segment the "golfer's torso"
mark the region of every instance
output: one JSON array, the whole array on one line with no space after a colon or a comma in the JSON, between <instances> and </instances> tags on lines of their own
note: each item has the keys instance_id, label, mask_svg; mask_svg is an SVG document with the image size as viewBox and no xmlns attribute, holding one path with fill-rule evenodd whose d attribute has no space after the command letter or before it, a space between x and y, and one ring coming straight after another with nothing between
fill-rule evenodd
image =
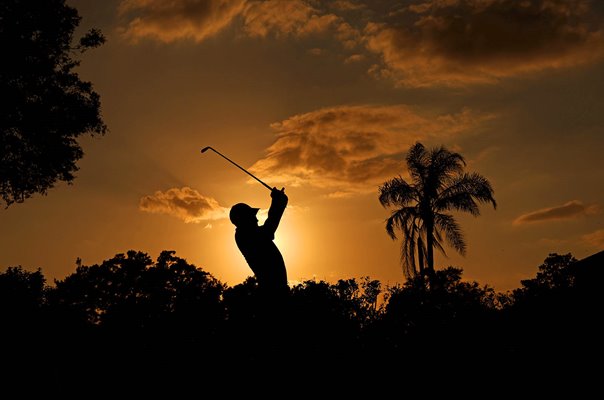
<instances>
[{"instance_id":1,"label":"golfer's torso","mask_svg":"<svg viewBox=\"0 0 604 400\"><path fill-rule=\"evenodd\" d=\"M256 228L243 230L237 229L235 235L235 239L238 247L244 256L248 264L255 274L261 276L266 274L275 275L280 275L285 273L285 264L281 253L274 242L272 233L262 226Z\"/></svg>"}]
</instances>

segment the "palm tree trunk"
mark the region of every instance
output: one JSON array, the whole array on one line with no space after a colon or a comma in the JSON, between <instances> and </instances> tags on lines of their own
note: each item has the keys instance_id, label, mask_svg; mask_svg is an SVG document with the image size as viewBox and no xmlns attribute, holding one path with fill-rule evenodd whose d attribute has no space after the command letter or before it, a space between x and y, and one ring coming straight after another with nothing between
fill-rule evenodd
<instances>
[{"instance_id":1,"label":"palm tree trunk","mask_svg":"<svg viewBox=\"0 0 604 400\"><path fill-rule=\"evenodd\" d=\"M433 232L434 228L433 223L430 219L430 221L426 221L427 241L427 263L426 274L430 282L434 274L434 254L433 250L434 242Z\"/></svg>"}]
</instances>

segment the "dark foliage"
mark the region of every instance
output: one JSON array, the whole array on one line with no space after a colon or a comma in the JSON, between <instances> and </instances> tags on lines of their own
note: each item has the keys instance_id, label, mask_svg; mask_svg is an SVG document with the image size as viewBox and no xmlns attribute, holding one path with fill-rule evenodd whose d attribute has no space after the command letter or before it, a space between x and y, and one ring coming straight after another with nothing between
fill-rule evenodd
<instances>
[{"instance_id":1,"label":"dark foliage","mask_svg":"<svg viewBox=\"0 0 604 400\"><path fill-rule=\"evenodd\" d=\"M82 81L74 70L79 64L78 55L87 50L101 45L105 40L100 31L93 29L78 40L74 39L74 32L81 19L76 9L65 4L65 0L32 1L28 0L3 0L0 6L0 46L3 56L0 65L0 186L0 199L7 207L16 202L21 202L37 193L44 194L59 181L71 183L78 168L76 163L84 154L77 140L84 133L95 135L105 134L107 128L100 117L100 96L93 90L90 82Z\"/></svg>"},{"instance_id":2,"label":"dark foliage","mask_svg":"<svg viewBox=\"0 0 604 400\"><path fill-rule=\"evenodd\" d=\"M229 288L208 273L178 257L171 251L164 251L154 262L146 253L130 251L96 265L84 266L79 262L75 272L48 288L40 270L31 272L15 266L0 274L0 312L5 361L10 367L9 382L19 385L24 396L42 388L64 394L92 390L109 395L125 388L140 396L167 389L173 397L179 390L223 391L225 380L237 382L237 386L274 391L285 381L312 382L311 386L302 384L300 391L319 385L335 394L359 394L355 385L362 381L365 389L390 387L401 378L407 380L411 394L438 381L442 388L451 391L463 378L494 386L505 380L507 388L536 384L531 375L537 370L551 381L563 375L566 383L585 370L583 360L596 359L602 355L602 298L593 280L600 278L604 267L604 252L577 262L571 255L549 254L534 279L522 280L522 287L510 294L497 293L490 287L462 279L462 270L451 267L436 271L428 287L421 276L383 291L379 282L367 278L341 280L335 283L311 280L293 286L283 299L266 298L253 277ZM35 378L38 385L26 385Z\"/></svg>"},{"instance_id":3,"label":"dark foliage","mask_svg":"<svg viewBox=\"0 0 604 400\"><path fill-rule=\"evenodd\" d=\"M603 323L604 298L601 293L601 284L604 271L604 252L601 252L579 262L570 254L561 255L556 253L549 254L540 267L535 278L521 281L522 287L513 292L513 304L506 310L507 326L510 330L508 336L518 355L523 358L529 356L527 361L530 365L540 360L546 360L549 365L559 366L563 363L569 365L584 366L588 360L598 358L604 354L604 345L601 340L604 334Z\"/></svg>"}]
</instances>

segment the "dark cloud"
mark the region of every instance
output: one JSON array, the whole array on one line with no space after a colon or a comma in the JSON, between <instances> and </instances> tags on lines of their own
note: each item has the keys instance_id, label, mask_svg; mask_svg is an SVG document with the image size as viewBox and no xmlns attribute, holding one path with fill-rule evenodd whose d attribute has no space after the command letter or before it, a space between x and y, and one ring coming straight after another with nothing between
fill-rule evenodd
<instances>
[{"instance_id":1,"label":"dark cloud","mask_svg":"<svg viewBox=\"0 0 604 400\"><path fill-rule=\"evenodd\" d=\"M515 225L552 220L569 219L574 219L599 212L599 207L595 205L591 205L587 206L576 200L573 200L563 205L541 209L521 215L514 222Z\"/></svg>"},{"instance_id":2,"label":"dark cloud","mask_svg":"<svg viewBox=\"0 0 604 400\"><path fill-rule=\"evenodd\" d=\"M215 199L201 195L198 191L188 187L172 188L164 192L158 191L151 195L145 196L139 200L139 209L146 212L171 215L180 219L187 223L198 223L202 221L216 220L227 217L228 211L226 208L220 206Z\"/></svg>"},{"instance_id":3,"label":"dark cloud","mask_svg":"<svg viewBox=\"0 0 604 400\"><path fill-rule=\"evenodd\" d=\"M585 0L435 0L416 3L405 8L393 18L368 24L365 31L367 48L383 57L383 65L376 70L380 76L394 79L398 84L410 86L449 85L459 85L493 82L501 78L552 68L559 68L582 64L601 58L604 53L602 34L602 17L590 12L590 2Z\"/></svg>"},{"instance_id":4,"label":"dark cloud","mask_svg":"<svg viewBox=\"0 0 604 400\"><path fill-rule=\"evenodd\" d=\"M166 42L187 39L202 41L235 24L235 29L247 36L261 38L301 38L320 34L326 40L334 40L342 45L343 60L354 61L363 57L376 59L369 72L376 77L391 79L398 85L415 87L441 85L460 86L479 83L493 83L503 78L585 64L602 59L604 55L603 11L591 0L448 0L383 2L361 1L344 1L326 2L303 0L274 1L256 0L123 0L120 4L120 14L124 20L123 34L130 39L150 38Z\"/></svg>"}]
</instances>

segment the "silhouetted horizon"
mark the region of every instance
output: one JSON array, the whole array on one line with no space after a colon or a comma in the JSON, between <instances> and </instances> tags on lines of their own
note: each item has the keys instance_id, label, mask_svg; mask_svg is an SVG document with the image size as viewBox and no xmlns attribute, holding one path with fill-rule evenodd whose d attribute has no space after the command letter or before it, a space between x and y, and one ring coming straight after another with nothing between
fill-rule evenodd
<instances>
[{"instance_id":1,"label":"silhouetted horizon","mask_svg":"<svg viewBox=\"0 0 604 400\"><path fill-rule=\"evenodd\" d=\"M342 379L367 379L376 384L381 374L372 369L360 369L354 365L390 365L389 374L423 377L416 366L438 364L440 369L432 371L433 377L446 377L445 369L460 366L490 380L516 366L518 373L529 373L536 368L569 372L586 354L602 354L600 310L604 301L596 289L604 272L604 251L577 261L569 254L550 253L533 279L522 280L522 287L510 294L497 293L486 285L462 280L462 269L452 267L436 270L429 288L417 277L400 286L384 289L376 279L341 279L335 284L310 279L292 287L288 302L281 304L281 314L263 314L257 284L254 276L230 288L202 269L194 266L166 250L154 261L146 253L131 251L90 266L81 265L53 288L46 286L42 271L29 272L15 266L0 273L0 317L3 322L2 340L12 345L5 350L12 369L7 384L34 380L38 383L20 388L22 394L46 391L68 393L88 389L101 379L105 391L120 388L147 390L161 389L188 390L196 385L196 379L208 379L208 385L226 373L233 379L260 379L265 372L282 378L295 372L301 377L333 375L332 390ZM482 368L485 359L497 360L489 372Z\"/></svg>"}]
</instances>

